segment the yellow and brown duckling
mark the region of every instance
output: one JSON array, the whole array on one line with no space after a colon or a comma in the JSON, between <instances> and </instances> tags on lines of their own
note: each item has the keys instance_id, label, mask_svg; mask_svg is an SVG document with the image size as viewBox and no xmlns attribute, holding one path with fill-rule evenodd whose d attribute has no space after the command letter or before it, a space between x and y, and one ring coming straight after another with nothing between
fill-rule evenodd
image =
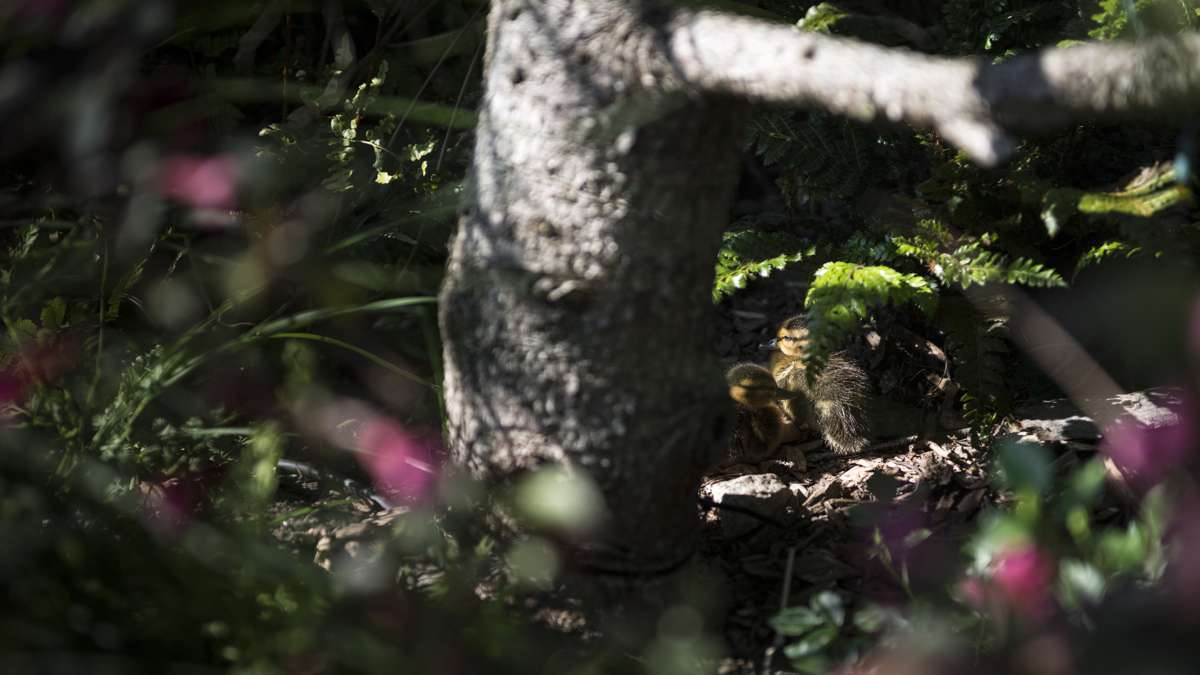
<instances>
[{"instance_id":1,"label":"yellow and brown duckling","mask_svg":"<svg viewBox=\"0 0 1200 675\"><path fill-rule=\"evenodd\" d=\"M787 319L780 327L775 339L765 345L773 350L770 359L770 373L779 388L804 395L782 400L780 404L786 413L800 425L819 430L827 446L836 452L851 453L861 451L869 443L866 419L866 403L870 385L866 372L843 352L830 354L824 367L810 383L803 359L810 343L808 324L802 315Z\"/></svg>"},{"instance_id":2,"label":"yellow and brown duckling","mask_svg":"<svg viewBox=\"0 0 1200 675\"><path fill-rule=\"evenodd\" d=\"M738 417L733 440L733 455L739 459L754 461L774 456L782 444L797 439L798 430L793 419L784 406L785 401L800 395L780 389L770 371L761 365L750 363L740 363L733 366L726 374L730 396L738 404Z\"/></svg>"}]
</instances>

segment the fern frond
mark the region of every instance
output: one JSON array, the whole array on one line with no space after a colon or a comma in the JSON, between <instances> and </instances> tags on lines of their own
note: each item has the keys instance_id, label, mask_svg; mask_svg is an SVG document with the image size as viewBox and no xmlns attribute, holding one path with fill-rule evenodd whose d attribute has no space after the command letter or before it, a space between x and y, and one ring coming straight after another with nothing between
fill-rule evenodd
<instances>
[{"instance_id":1,"label":"fern frond","mask_svg":"<svg viewBox=\"0 0 1200 675\"><path fill-rule=\"evenodd\" d=\"M933 274L945 283L965 289L975 285L994 283L1018 284L1036 287L1062 287L1068 284L1056 270L1027 258L1019 258L1010 263L1004 254L983 249L983 241L975 241L959 246L949 253L941 252L937 243L925 237L897 237L893 241L899 254L920 260L929 267ZM990 236L986 234L981 239L991 240Z\"/></svg>"},{"instance_id":2,"label":"fern frond","mask_svg":"<svg viewBox=\"0 0 1200 675\"><path fill-rule=\"evenodd\" d=\"M1132 33L1140 34L1148 28L1152 31L1172 33L1188 29L1194 26L1200 16L1200 9L1189 6L1190 3L1173 0L1137 0L1133 3L1133 12L1126 11L1130 3L1125 0L1099 0L1099 12L1090 17L1098 25L1088 32L1093 39L1107 40L1128 36Z\"/></svg>"},{"instance_id":3,"label":"fern frond","mask_svg":"<svg viewBox=\"0 0 1200 675\"><path fill-rule=\"evenodd\" d=\"M836 198L841 199L855 195L875 177L885 162L872 160L871 152L876 137L860 126L825 114L813 113L769 111L755 115L750 124L747 146L759 155L765 165L775 167L783 172L784 196L790 203L796 201L796 195L818 199Z\"/></svg>"},{"instance_id":4,"label":"fern frond","mask_svg":"<svg viewBox=\"0 0 1200 675\"><path fill-rule=\"evenodd\" d=\"M1142 253L1142 247L1119 240L1112 240L1092 247L1081 255L1074 270L1074 275L1078 275L1084 268L1098 264L1108 259L1119 257L1127 259L1134 257Z\"/></svg>"},{"instance_id":5,"label":"fern frond","mask_svg":"<svg viewBox=\"0 0 1200 675\"><path fill-rule=\"evenodd\" d=\"M769 233L746 229L726 232L723 236L722 246L718 254L712 299L716 303L745 287L750 280L766 277L773 273L814 254L815 250L812 246L806 248L799 238L780 232Z\"/></svg>"},{"instance_id":6,"label":"fern frond","mask_svg":"<svg viewBox=\"0 0 1200 675\"><path fill-rule=\"evenodd\" d=\"M1018 258L1009 265L1005 277L1006 282L1012 284L1019 284L1032 287L1063 287L1068 284L1057 271L1042 264L1033 261L1027 258Z\"/></svg>"},{"instance_id":7,"label":"fern frond","mask_svg":"<svg viewBox=\"0 0 1200 675\"><path fill-rule=\"evenodd\" d=\"M1052 237L1065 220L1076 213L1097 215L1114 213L1147 218L1179 204L1192 201L1196 195L1187 185L1178 184L1175 165L1168 163L1162 163L1145 168L1135 177L1118 190L1105 192L1099 191L1090 192L1071 188L1057 188L1046 191L1042 196L1042 217Z\"/></svg>"},{"instance_id":8,"label":"fern frond","mask_svg":"<svg viewBox=\"0 0 1200 675\"><path fill-rule=\"evenodd\" d=\"M812 372L818 372L826 357L838 347L838 343L875 309L887 305L914 305L926 314L932 314L936 308L938 296L933 284L919 275L899 272L887 266L865 266L844 262L830 262L823 265L816 273L805 300L810 334L810 349L806 356Z\"/></svg>"},{"instance_id":9,"label":"fern frond","mask_svg":"<svg viewBox=\"0 0 1200 675\"><path fill-rule=\"evenodd\" d=\"M1142 217L1149 217L1172 206L1189 201L1193 198L1192 190L1187 186L1173 185L1165 189L1150 193L1125 196L1118 193L1085 193L1080 196L1078 206L1079 212L1092 214L1105 213L1119 213Z\"/></svg>"},{"instance_id":10,"label":"fern frond","mask_svg":"<svg viewBox=\"0 0 1200 675\"><path fill-rule=\"evenodd\" d=\"M956 297L946 301L939 312L938 321L947 334L946 349L952 364L952 378L961 387L964 418L972 427L973 433L996 422L1000 413L1008 406L1011 396L1008 380L1010 350L1007 338L1008 317L1002 304L971 304L962 297Z\"/></svg>"}]
</instances>

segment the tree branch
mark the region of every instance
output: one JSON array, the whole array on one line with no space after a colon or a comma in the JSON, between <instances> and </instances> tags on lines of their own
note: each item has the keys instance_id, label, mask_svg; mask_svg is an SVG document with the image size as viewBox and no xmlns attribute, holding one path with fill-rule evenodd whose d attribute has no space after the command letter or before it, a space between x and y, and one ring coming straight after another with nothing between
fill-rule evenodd
<instances>
[{"instance_id":1,"label":"tree branch","mask_svg":"<svg viewBox=\"0 0 1200 675\"><path fill-rule=\"evenodd\" d=\"M678 10L659 38L667 62L658 86L665 89L734 95L756 101L818 107L862 121L900 121L937 131L981 164L992 165L1004 158L1012 147L1006 131L1045 131L1085 119L1118 119L1138 116L1177 117L1200 109L1200 33L1158 38L1134 44L1111 43L1049 49L993 64L977 59L936 57L813 33L801 33L792 28L718 12Z\"/></svg>"},{"instance_id":2,"label":"tree branch","mask_svg":"<svg viewBox=\"0 0 1200 675\"><path fill-rule=\"evenodd\" d=\"M255 62L256 51L278 25L282 17L284 7L282 0L271 0L263 12L244 35L239 40L238 47L233 60L237 75L249 75L253 73Z\"/></svg>"},{"instance_id":3,"label":"tree branch","mask_svg":"<svg viewBox=\"0 0 1200 675\"><path fill-rule=\"evenodd\" d=\"M355 76L355 65L357 58L357 49L353 38L348 29L341 0L327 0L321 10L327 28L327 39L333 50L334 72L318 100L316 106L306 104L293 111L288 117L289 124L296 127L305 127L316 119L322 109L327 109L340 101Z\"/></svg>"}]
</instances>

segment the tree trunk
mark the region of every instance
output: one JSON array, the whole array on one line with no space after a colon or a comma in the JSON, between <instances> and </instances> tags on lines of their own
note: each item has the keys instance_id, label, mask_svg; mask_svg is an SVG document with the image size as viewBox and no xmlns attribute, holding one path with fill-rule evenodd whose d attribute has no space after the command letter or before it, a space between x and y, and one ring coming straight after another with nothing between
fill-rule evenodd
<instances>
[{"instance_id":1,"label":"tree trunk","mask_svg":"<svg viewBox=\"0 0 1200 675\"><path fill-rule=\"evenodd\" d=\"M590 547L587 563L603 570L642 572L673 568L693 552L697 531L696 488L728 432L732 413L713 347L714 312L710 296L715 258L734 186L744 105L724 98L695 96L672 104L670 113L652 120L630 121L639 112L621 107L638 90L650 91L659 76L644 68L646 52L658 49L655 18L634 1L494 0L490 12L485 94L478 125L471 186L441 293L440 321L445 344L445 392L452 460L481 478L500 479L554 461L593 480L605 498L608 522Z\"/></svg>"}]
</instances>

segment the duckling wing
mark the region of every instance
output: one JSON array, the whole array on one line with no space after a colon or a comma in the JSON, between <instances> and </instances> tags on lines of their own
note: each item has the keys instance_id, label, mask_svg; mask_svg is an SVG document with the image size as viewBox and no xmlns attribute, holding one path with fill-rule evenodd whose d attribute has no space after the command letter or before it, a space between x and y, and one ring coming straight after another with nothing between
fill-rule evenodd
<instances>
[{"instance_id":1,"label":"duckling wing","mask_svg":"<svg viewBox=\"0 0 1200 675\"><path fill-rule=\"evenodd\" d=\"M830 356L824 368L811 385L812 415L828 446L838 452L850 453L859 451L868 444L869 434L866 412L866 402L869 389L869 380L865 371L845 355L837 353Z\"/></svg>"}]
</instances>

